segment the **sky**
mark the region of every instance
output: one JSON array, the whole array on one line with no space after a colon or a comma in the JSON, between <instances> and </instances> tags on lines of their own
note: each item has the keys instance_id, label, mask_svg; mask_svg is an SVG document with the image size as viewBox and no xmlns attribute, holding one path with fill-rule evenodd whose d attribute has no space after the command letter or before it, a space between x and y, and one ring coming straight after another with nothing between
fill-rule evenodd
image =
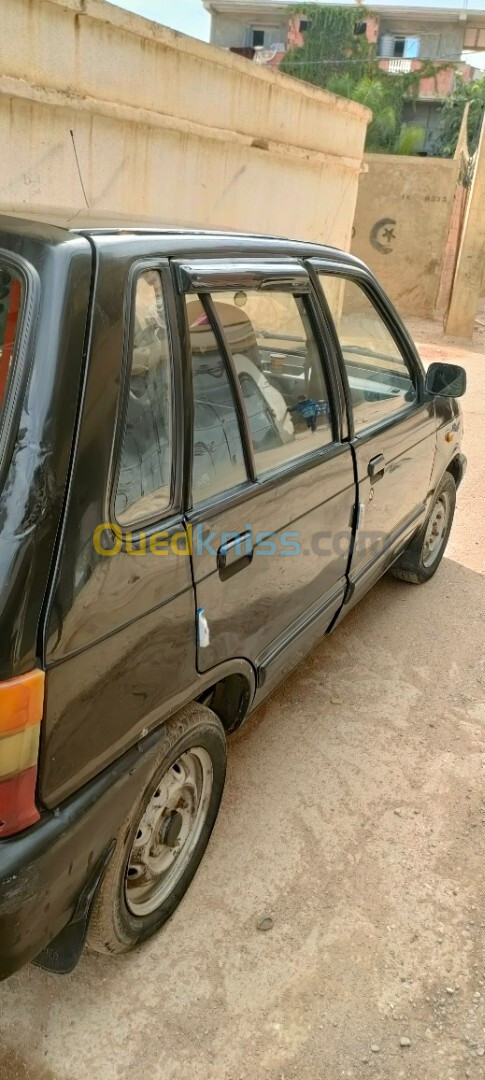
<instances>
[{"instance_id":1,"label":"sky","mask_svg":"<svg viewBox=\"0 0 485 1080\"><path fill-rule=\"evenodd\" d=\"M116 0L117 5L128 10L200 39L209 41L210 18L203 6L202 0Z\"/></svg>"}]
</instances>

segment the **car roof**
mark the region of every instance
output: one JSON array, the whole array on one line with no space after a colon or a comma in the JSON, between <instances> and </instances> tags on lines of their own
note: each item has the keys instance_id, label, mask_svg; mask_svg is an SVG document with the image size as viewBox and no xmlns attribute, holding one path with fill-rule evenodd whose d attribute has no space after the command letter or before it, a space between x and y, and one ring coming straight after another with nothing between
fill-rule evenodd
<instances>
[{"instance_id":1,"label":"car roof","mask_svg":"<svg viewBox=\"0 0 485 1080\"><path fill-rule=\"evenodd\" d=\"M29 212L0 214L0 231L18 232L26 236L34 234L37 240L59 243L76 235L91 237L95 244L97 237L134 235L159 236L164 238L164 248L169 255L170 239L176 240L174 255L181 251L180 240L189 245L191 236L197 240L197 257L204 252L216 256L221 247L226 249L230 247L234 255L273 254L277 256L288 255L302 258L319 257L354 266L362 266L361 261L339 248L288 237L226 229L207 229L189 224L168 224L152 219L113 214L74 212L70 214L47 210L43 212Z\"/></svg>"}]
</instances>

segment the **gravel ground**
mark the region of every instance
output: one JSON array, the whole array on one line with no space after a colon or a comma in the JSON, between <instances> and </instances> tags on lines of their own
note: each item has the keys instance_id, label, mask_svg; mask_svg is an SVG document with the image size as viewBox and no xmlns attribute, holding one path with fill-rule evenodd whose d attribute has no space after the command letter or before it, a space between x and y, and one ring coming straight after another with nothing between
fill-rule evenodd
<instances>
[{"instance_id":1,"label":"gravel ground","mask_svg":"<svg viewBox=\"0 0 485 1080\"><path fill-rule=\"evenodd\" d=\"M413 325L427 361L443 356L466 364L470 388L465 403L468 474L459 495L457 517L446 557L436 578L422 589L386 578L353 610L332 638L325 641L230 743L228 781L221 814L203 864L185 900L164 932L134 953L114 960L87 954L73 975L58 979L30 966L0 987L0 1080L126 1080L136 1075L161 1080L332 1080L343 1077L379 1080L451 1080L485 1077L485 916L484 903L485 827L484 489L485 369L482 329L473 351L442 344L437 326ZM273 921L269 931L257 929L265 916Z\"/></svg>"}]
</instances>

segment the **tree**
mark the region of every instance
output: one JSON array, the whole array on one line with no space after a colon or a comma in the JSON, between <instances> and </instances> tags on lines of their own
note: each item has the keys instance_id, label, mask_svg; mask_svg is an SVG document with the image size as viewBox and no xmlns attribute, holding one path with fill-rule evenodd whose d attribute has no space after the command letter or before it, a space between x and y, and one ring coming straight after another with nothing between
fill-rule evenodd
<instances>
[{"instance_id":1,"label":"tree","mask_svg":"<svg viewBox=\"0 0 485 1080\"><path fill-rule=\"evenodd\" d=\"M370 109L373 115L367 131L366 148L367 152L411 155L416 154L422 147L424 139L423 127L402 124L403 97L401 87L397 87L395 78L373 73L365 75L356 82L347 75L341 75L330 79L327 86L330 91L352 99Z\"/></svg>"},{"instance_id":2,"label":"tree","mask_svg":"<svg viewBox=\"0 0 485 1080\"><path fill-rule=\"evenodd\" d=\"M444 103L440 111L440 119L436 137L433 145L434 153L438 156L453 157L455 152L466 103L470 102L467 131L468 139L468 148L472 154L477 146L483 117L485 113L485 76L478 80L469 83L465 82L461 75L457 74L454 92Z\"/></svg>"}]
</instances>

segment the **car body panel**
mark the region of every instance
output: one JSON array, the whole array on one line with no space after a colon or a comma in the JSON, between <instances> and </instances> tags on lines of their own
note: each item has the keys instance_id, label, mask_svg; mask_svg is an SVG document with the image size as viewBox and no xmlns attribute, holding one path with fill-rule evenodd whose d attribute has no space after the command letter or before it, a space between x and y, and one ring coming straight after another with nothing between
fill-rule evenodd
<instances>
[{"instance_id":1,"label":"car body panel","mask_svg":"<svg viewBox=\"0 0 485 1080\"><path fill-rule=\"evenodd\" d=\"M38 659L38 634L43 602L63 506L74 433L81 375L86 323L88 317L92 270L91 248L87 240L50 230L46 234L32 226L21 231L8 219L2 219L0 226L0 249L20 260L33 280L33 298L26 358L26 384L11 430L12 440L7 460L2 461L0 481L0 677L6 679L32 669Z\"/></svg>"},{"instance_id":2,"label":"car body panel","mask_svg":"<svg viewBox=\"0 0 485 1080\"><path fill-rule=\"evenodd\" d=\"M459 483L464 471L461 410L454 400L427 396L421 387L419 401L409 412L363 437L355 437L339 345L316 276L319 267L366 278L376 293L383 313L420 372L420 362L411 339L373 277L357 259L330 248L276 238L167 228L126 221L115 226L76 219L74 228L11 217L0 219L0 248L24 263L33 279L32 323L26 343L26 379L12 431L9 457L0 465L0 678L5 680L39 665L46 669L46 691L38 783L39 823L0 844L0 978L7 976L47 946L73 917L78 902L150 772L164 720L189 700L217 701L213 689L231 685L228 729L237 726L386 569L418 526L447 467ZM298 261L298 282L307 275L317 338L330 383L335 443L258 481L253 475L239 490L194 510L190 500L193 433L204 429L193 420L190 357L176 266L218 259L223 279L229 263ZM157 267L163 278L175 369L176 463L171 507L164 516L132 532L124 528L119 552L113 557L106 552L117 539L109 528L103 532L102 551L92 542L97 526L114 521L113 499L126 393L126 358L133 276L144 266ZM190 527L239 532L247 526L273 535L298 531L310 555L256 556L239 573L223 577L212 552L190 554ZM253 381L249 426L272 411L282 439L292 432L279 400L285 384L268 395L264 369ZM382 546L365 559L354 544L361 502L366 506L365 526L383 532ZM196 650L197 607L205 608L211 633L208 648ZM370 456L383 452L388 472L371 487L367 469ZM162 529L168 540L164 555L151 549L150 540ZM238 375L254 378L246 357ZM300 375L296 356L293 377Z\"/></svg>"},{"instance_id":3,"label":"car body panel","mask_svg":"<svg viewBox=\"0 0 485 1080\"><path fill-rule=\"evenodd\" d=\"M0 979L7 977L30 960L34 959L64 928L74 914L78 897L105 852L109 851L112 839L150 775L160 739L160 728L129 751L54 811L43 814L40 822L17 837L0 842Z\"/></svg>"},{"instance_id":4,"label":"car body panel","mask_svg":"<svg viewBox=\"0 0 485 1080\"><path fill-rule=\"evenodd\" d=\"M410 533L424 521L436 446L436 428L433 403L423 403L379 430L353 440L356 458L358 483L358 502L362 508L350 571L350 581L355 589L355 602L366 591L369 571L374 563L379 570L381 554L388 558L383 551L387 540L392 536L392 553L396 556L409 538ZM369 462L380 455L384 458L383 475L374 481L368 476Z\"/></svg>"},{"instance_id":5,"label":"car body panel","mask_svg":"<svg viewBox=\"0 0 485 1080\"><path fill-rule=\"evenodd\" d=\"M355 492L352 456L349 445L336 448L304 471L281 479L278 484L259 485L244 501L229 508L210 509L200 522L202 529L219 537L225 531L241 535L247 531L266 537L254 545L252 561L229 579L222 579L217 567L217 557L205 550L193 552L194 578L198 608L203 608L210 627L210 646L198 650L199 670L205 670L233 654L244 638L245 655L258 666L259 658L291 625L296 624L318 597L324 605L332 597L328 612L328 626L343 599L347 584L346 574ZM274 554L267 554L270 543L274 545Z\"/></svg>"},{"instance_id":6,"label":"car body panel","mask_svg":"<svg viewBox=\"0 0 485 1080\"><path fill-rule=\"evenodd\" d=\"M190 557L178 554L177 546L185 532L181 511L181 491L184 463L182 387L180 373L175 386L175 426L177 437L174 503L168 514L149 528L124 533L120 552L110 555L117 538L107 535L107 550L96 550L93 537L100 524L114 522L112 490L115 479L120 394L128 392L121 374L127 327L127 305L133 268L143 270L146 252L144 241L118 243L114 262L111 237L97 241L96 298L80 413L77 441L55 571L46 607L45 628L47 687L40 769L40 798L47 807L66 797L113 760L155 723L158 709L180 695L195 673L195 616ZM161 265L169 308L171 280L161 254L155 250L149 265ZM162 531L167 535L164 550L152 551L152 537ZM180 372L178 345L174 340L175 369Z\"/></svg>"},{"instance_id":7,"label":"car body panel","mask_svg":"<svg viewBox=\"0 0 485 1080\"><path fill-rule=\"evenodd\" d=\"M187 515L198 541L191 546L197 609L203 611L208 633L196 652L200 672L232 656L243 639L246 657L258 668L264 655L266 688L274 681L267 678L273 655L279 666L283 654L279 644L288 638L284 651L289 664L292 637L298 637L301 623L316 603L326 630L342 604L347 586L347 569L355 495L354 463L350 446L342 437L341 395L338 374L330 363L329 348L314 297L305 306L313 341L321 353L313 358L323 366L332 415L319 421L332 427L329 444L311 451L311 434L306 452L252 479L197 506ZM175 266L175 282L190 293L195 288L211 291L214 280L217 299L214 309L231 352L237 383L251 366L259 372L258 385L276 424L275 438L289 446L294 436L292 414L286 407L284 375L301 384L305 358L296 338L275 340L253 329L251 322L230 301L233 288L278 290L280 278L287 282L286 291L300 296L312 294L311 281L301 266L290 259L259 266L256 260L241 262L227 257L224 262L209 260ZM187 308L191 337L188 360L196 370L200 352L211 372L207 320L194 320L200 309L189 294ZM218 552L223 534L251 537L251 552L229 576L218 567ZM252 444L256 446L264 424L263 413L245 399ZM264 373L275 350L289 359L283 372L277 370L271 387ZM195 411L194 445L200 445L200 430ZM222 340L218 350L226 351Z\"/></svg>"}]
</instances>

